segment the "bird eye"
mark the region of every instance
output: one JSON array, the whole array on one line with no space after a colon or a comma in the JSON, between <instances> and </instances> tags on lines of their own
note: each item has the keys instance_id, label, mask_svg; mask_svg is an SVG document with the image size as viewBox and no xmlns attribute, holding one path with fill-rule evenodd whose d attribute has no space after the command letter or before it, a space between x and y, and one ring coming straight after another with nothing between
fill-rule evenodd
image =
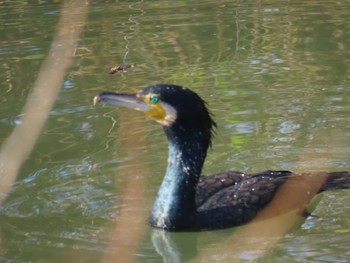
<instances>
[{"instance_id":1,"label":"bird eye","mask_svg":"<svg viewBox=\"0 0 350 263\"><path fill-rule=\"evenodd\" d=\"M150 98L150 102L154 104L158 103L159 99L160 98L156 95L152 95Z\"/></svg>"}]
</instances>

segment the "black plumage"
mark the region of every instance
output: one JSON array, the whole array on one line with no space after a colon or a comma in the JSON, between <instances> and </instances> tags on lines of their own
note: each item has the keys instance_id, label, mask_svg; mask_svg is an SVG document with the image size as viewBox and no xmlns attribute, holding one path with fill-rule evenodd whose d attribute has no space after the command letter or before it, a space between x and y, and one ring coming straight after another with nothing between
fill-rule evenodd
<instances>
[{"instance_id":1,"label":"black plumage","mask_svg":"<svg viewBox=\"0 0 350 263\"><path fill-rule=\"evenodd\" d=\"M95 97L94 103L105 102L128 107L145 112L149 116L162 124L169 143L169 156L167 170L151 212L150 221L151 226L171 231L189 231L226 228L246 223L255 217L259 211L266 207L273 198L281 185L285 183L287 179L293 176L300 176L288 171L267 171L251 175L233 171L207 176L201 176L201 172L204 162L216 125L204 101L194 92L186 88L174 85L167 85L162 84L148 87L134 94L125 94L106 92ZM328 174L328 178L319 192L331 189L341 189L350 188L350 177L348 172L336 172Z\"/></svg>"}]
</instances>

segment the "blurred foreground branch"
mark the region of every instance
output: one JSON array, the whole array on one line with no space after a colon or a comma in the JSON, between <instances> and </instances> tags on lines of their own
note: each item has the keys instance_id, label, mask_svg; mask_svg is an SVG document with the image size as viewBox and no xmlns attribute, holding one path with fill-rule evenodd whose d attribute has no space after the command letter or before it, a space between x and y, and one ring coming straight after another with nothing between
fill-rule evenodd
<instances>
[{"instance_id":1,"label":"blurred foreground branch","mask_svg":"<svg viewBox=\"0 0 350 263\"><path fill-rule=\"evenodd\" d=\"M147 219L149 204L147 200L147 184L146 180L149 176L149 169L147 163L147 138L144 132L144 118L139 121L136 119L144 116L138 116L138 112L133 112L125 111L119 115L119 129L118 131L119 137L123 138L118 148L118 152L123 156L127 156L127 160L118 169L118 174L119 180L115 182L117 191L122 193L118 199L118 202L120 207L116 222L111 226L111 230L109 234L109 240L102 262L107 263L117 262L130 263L135 262L140 243L145 234L148 227L147 223ZM132 118L132 122L128 121Z\"/></svg>"},{"instance_id":2,"label":"blurred foreground branch","mask_svg":"<svg viewBox=\"0 0 350 263\"><path fill-rule=\"evenodd\" d=\"M257 262L271 249L277 244L292 227L302 220L307 207L313 197L317 194L329 175L326 171L330 171L332 167L327 163L317 162L317 166L320 172L306 173L299 173L306 170L306 164L320 157L318 153L304 153L294 169L300 176L291 177L278 191L274 198L268 206L258 214L256 218L250 223L237 229L230 237L212 247L191 262L252 262ZM318 144L323 141L328 145L329 150L323 153L323 159L331 159L333 153L332 149L342 144L342 139L337 130L328 130L324 132L315 131L315 140L304 146L307 148L314 144Z\"/></svg>"},{"instance_id":3,"label":"blurred foreground branch","mask_svg":"<svg viewBox=\"0 0 350 263\"><path fill-rule=\"evenodd\" d=\"M41 132L50 111L57 97L64 78L65 72L71 64L76 44L85 22L88 11L88 0L66 0L63 5L60 20L49 52L40 69L40 71L32 92L29 96L23 110L23 114L21 118L21 124L16 126L13 132L2 145L0 152L0 204L2 204L7 195L10 191L20 168L31 152Z\"/></svg>"}]
</instances>

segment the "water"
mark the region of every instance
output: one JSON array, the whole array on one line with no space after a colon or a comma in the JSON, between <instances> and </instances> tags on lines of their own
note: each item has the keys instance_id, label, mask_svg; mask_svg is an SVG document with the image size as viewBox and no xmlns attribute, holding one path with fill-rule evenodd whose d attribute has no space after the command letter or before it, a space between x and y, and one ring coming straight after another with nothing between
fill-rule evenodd
<instances>
[{"instance_id":1,"label":"water","mask_svg":"<svg viewBox=\"0 0 350 263\"><path fill-rule=\"evenodd\" d=\"M94 1L89 8L89 17L75 53L74 64L67 73L59 96L36 146L21 170L12 192L0 210L1 232L1 262L105 262L116 257L122 262L162 262L161 251L155 244L168 244L174 253L164 257L186 261L211 253L210 261L219 261L222 255L216 247L235 234L236 230L191 234L160 234L149 229L146 224L147 214L162 178L166 164L167 144L159 125L148 120L139 113L111 107L93 107L92 98L101 91L135 91L147 85L158 83L173 83L190 87L206 99L215 117L218 129L204 169L205 174L231 169L254 172L270 169L297 170L319 170L321 166L331 170L349 170L350 134L350 90L349 86L350 44L348 16L350 5L347 1L335 2L322 1L292 2L276 1L260 2L202 1L180 2L176 1L100 2ZM4 140L20 122L21 111L38 73L40 65L49 50L55 27L59 19L61 5L44 1L5 1L0 4L1 23L0 28L0 141ZM301 222L288 232L281 241L263 256L261 262L349 262L349 191L323 193L312 205L316 217ZM134 62L136 68L111 76L107 74L111 67ZM250 262L256 251L252 250L241 254L241 262Z\"/></svg>"}]
</instances>

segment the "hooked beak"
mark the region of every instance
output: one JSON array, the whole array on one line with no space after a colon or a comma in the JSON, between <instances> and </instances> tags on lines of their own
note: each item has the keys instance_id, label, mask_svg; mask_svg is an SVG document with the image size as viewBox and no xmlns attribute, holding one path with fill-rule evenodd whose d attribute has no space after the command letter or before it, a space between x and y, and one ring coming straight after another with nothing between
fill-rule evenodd
<instances>
[{"instance_id":1,"label":"hooked beak","mask_svg":"<svg viewBox=\"0 0 350 263\"><path fill-rule=\"evenodd\" d=\"M95 96L93 101L95 106L98 103L115 104L113 105L123 106L137 110L145 112L151 111L151 107L140 98L139 98L137 94L127 94L108 92L103 92L96 96Z\"/></svg>"}]
</instances>

